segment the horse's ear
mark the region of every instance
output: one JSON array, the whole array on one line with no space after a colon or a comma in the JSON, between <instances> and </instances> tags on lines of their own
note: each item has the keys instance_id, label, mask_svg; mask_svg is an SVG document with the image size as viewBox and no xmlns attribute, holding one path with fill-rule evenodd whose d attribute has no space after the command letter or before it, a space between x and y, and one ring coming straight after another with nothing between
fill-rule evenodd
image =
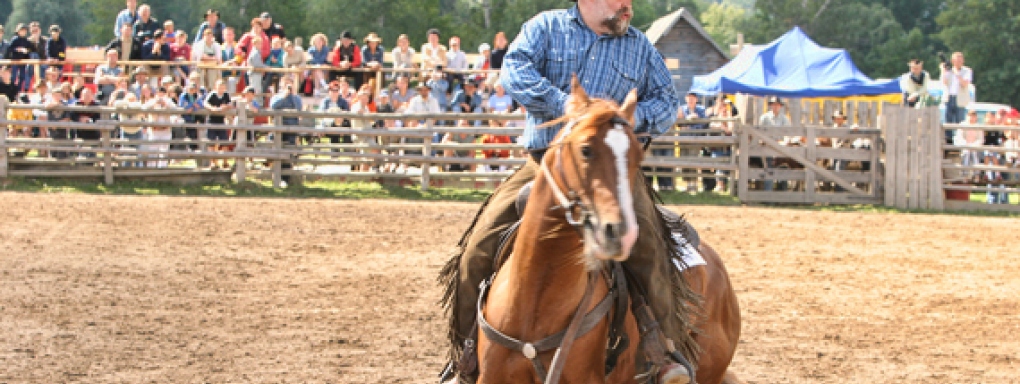
<instances>
[{"instance_id":1,"label":"horse's ear","mask_svg":"<svg viewBox=\"0 0 1020 384\"><path fill-rule=\"evenodd\" d=\"M634 121L634 116L638 102L638 97L636 89L632 89L628 94L625 99L621 107L620 106L620 111L624 118L631 122L633 125Z\"/></svg>"},{"instance_id":2,"label":"horse's ear","mask_svg":"<svg viewBox=\"0 0 1020 384\"><path fill-rule=\"evenodd\" d=\"M568 111L579 110L585 108L590 104L590 100L587 94L584 90L576 74L573 74L571 82L571 94L568 102L567 109Z\"/></svg>"}]
</instances>

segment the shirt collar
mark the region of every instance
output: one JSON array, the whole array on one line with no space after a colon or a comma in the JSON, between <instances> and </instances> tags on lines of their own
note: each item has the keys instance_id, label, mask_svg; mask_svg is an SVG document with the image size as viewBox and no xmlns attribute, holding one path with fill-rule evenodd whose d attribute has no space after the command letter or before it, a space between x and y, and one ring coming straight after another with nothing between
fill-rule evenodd
<instances>
[{"instance_id":1,"label":"shirt collar","mask_svg":"<svg viewBox=\"0 0 1020 384\"><path fill-rule=\"evenodd\" d=\"M596 33L592 30L591 30L581 17L579 9L577 5L575 5L567 10L566 14L568 19L574 21L583 28L587 29L593 33ZM627 32L624 36L634 37L635 33L635 29L633 26L629 26ZM596 34L600 37L616 37L614 36L600 35Z\"/></svg>"}]
</instances>

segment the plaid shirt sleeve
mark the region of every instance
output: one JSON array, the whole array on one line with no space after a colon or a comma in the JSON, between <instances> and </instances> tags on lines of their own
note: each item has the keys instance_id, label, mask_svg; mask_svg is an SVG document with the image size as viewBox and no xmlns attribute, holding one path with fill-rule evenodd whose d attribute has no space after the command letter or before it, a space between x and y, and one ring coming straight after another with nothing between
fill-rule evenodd
<instances>
[{"instance_id":1,"label":"plaid shirt sleeve","mask_svg":"<svg viewBox=\"0 0 1020 384\"><path fill-rule=\"evenodd\" d=\"M680 100L664 61L658 52L653 49L648 61L649 74L645 79L646 84L639 88L639 100L638 107L635 113L635 132L647 132L654 136L659 136L670 130L676 120Z\"/></svg>"},{"instance_id":2,"label":"plaid shirt sleeve","mask_svg":"<svg viewBox=\"0 0 1020 384\"><path fill-rule=\"evenodd\" d=\"M557 87L543 75L546 58L546 51L541 43L547 39L548 27L543 18L537 17L525 23L518 37L509 48L508 52L504 59L500 74L501 82L508 94L512 95L517 102L525 106L530 114L554 117L561 116L564 112L564 106L569 95Z\"/></svg>"}]
</instances>

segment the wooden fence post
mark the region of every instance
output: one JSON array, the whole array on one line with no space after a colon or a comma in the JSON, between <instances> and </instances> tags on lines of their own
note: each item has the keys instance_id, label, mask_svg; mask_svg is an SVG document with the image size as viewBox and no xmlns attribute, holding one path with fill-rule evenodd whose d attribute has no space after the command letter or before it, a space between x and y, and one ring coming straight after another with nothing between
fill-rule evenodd
<instances>
[{"instance_id":1,"label":"wooden fence post","mask_svg":"<svg viewBox=\"0 0 1020 384\"><path fill-rule=\"evenodd\" d=\"M281 158L273 161L272 174L272 182L274 188L280 188L282 185L282 162L287 160L282 157ZM282 149L283 141L282 137L284 133L283 131L276 131L273 135L273 146L274 152L278 152ZM281 126L280 122L281 118L278 116L273 116L273 124L279 127Z\"/></svg>"},{"instance_id":2,"label":"wooden fence post","mask_svg":"<svg viewBox=\"0 0 1020 384\"><path fill-rule=\"evenodd\" d=\"M239 155L235 159L235 173L234 175L235 183L243 183L246 179L246 170L247 164L245 154L243 153L247 151L245 147L246 143L246 130L239 129L235 129L236 141L235 153ZM240 126L247 125L247 103L244 99L237 103L237 116L235 126Z\"/></svg>"},{"instance_id":3,"label":"wooden fence post","mask_svg":"<svg viewBox=\"0 0 1020 384\"><path fill-rule=\"evenodd\" d=\"M8 178L8 154L7 139L8 131L7 127L0 127L0 178ZM0 118L6 119L8 110L9 101L5 95L0 95Z\"/></svg>"},{"instance_id":4,"label":"wooden fence post","mask_svg":"<svg viewBox=\"0 0 1020 384\"><path fill-rule=\"evenodd\" d=\"M103 165L104 183L107 185L113 185L114 181L113 168L113 159L111 137L112 131L101 131L101 147L106 151L103 151Z\"/></svg>"},{"instance_id":5,"label":"wooden fence post","mask_svg":"<svg viewBox=\"0 0 1020 384\"><path fill-rule=\"evenodd\" d=\"M739 164L737 197L742 200L746 200L748 196L750 179L749 165L750 151L751 147L750 142L750 130L754 127L750 124L745 125L741 125L738 133L739 137L739 143L738 148L739 152Z\"/></svg>"},{"instance_id":6,"label":"wooden fence post","mask_svg":"<svg viewBox=\"0 0 1020 384\"><path fill-rule=\"evenodd\" d=\"M427 119L426 121L425 130L428 136L424 138L423 149L423 156L427 159L432 158L432 142L434 119ZM423 192L428 190L430 181L430 163L426 161L421 164L421 189Z\"/></svg>"}]
</instances>

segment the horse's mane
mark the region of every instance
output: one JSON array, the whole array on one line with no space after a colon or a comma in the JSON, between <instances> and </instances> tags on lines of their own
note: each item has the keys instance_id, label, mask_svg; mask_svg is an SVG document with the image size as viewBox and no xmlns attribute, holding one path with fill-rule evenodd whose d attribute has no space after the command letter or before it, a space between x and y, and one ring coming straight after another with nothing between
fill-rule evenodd
<instances>
[{"instance_id":1,"label":"horse's mane","mask_svg":"<svg viewBox=\"0 0 1020 384\"><path fill-rule=\"evenodd\" d=\"M619 105L612 100L596 98L592 98L585 105L580 108L573 108L562 116L543 124L542 127L547 127L567 123L572 121L576 122L575 129L579 127L599 127L608 123L613 119L619 116ZM570 133L565 133L561 130L557 137L561 139L565 138L560 136Z\"/></svg>"}]
</instances>

